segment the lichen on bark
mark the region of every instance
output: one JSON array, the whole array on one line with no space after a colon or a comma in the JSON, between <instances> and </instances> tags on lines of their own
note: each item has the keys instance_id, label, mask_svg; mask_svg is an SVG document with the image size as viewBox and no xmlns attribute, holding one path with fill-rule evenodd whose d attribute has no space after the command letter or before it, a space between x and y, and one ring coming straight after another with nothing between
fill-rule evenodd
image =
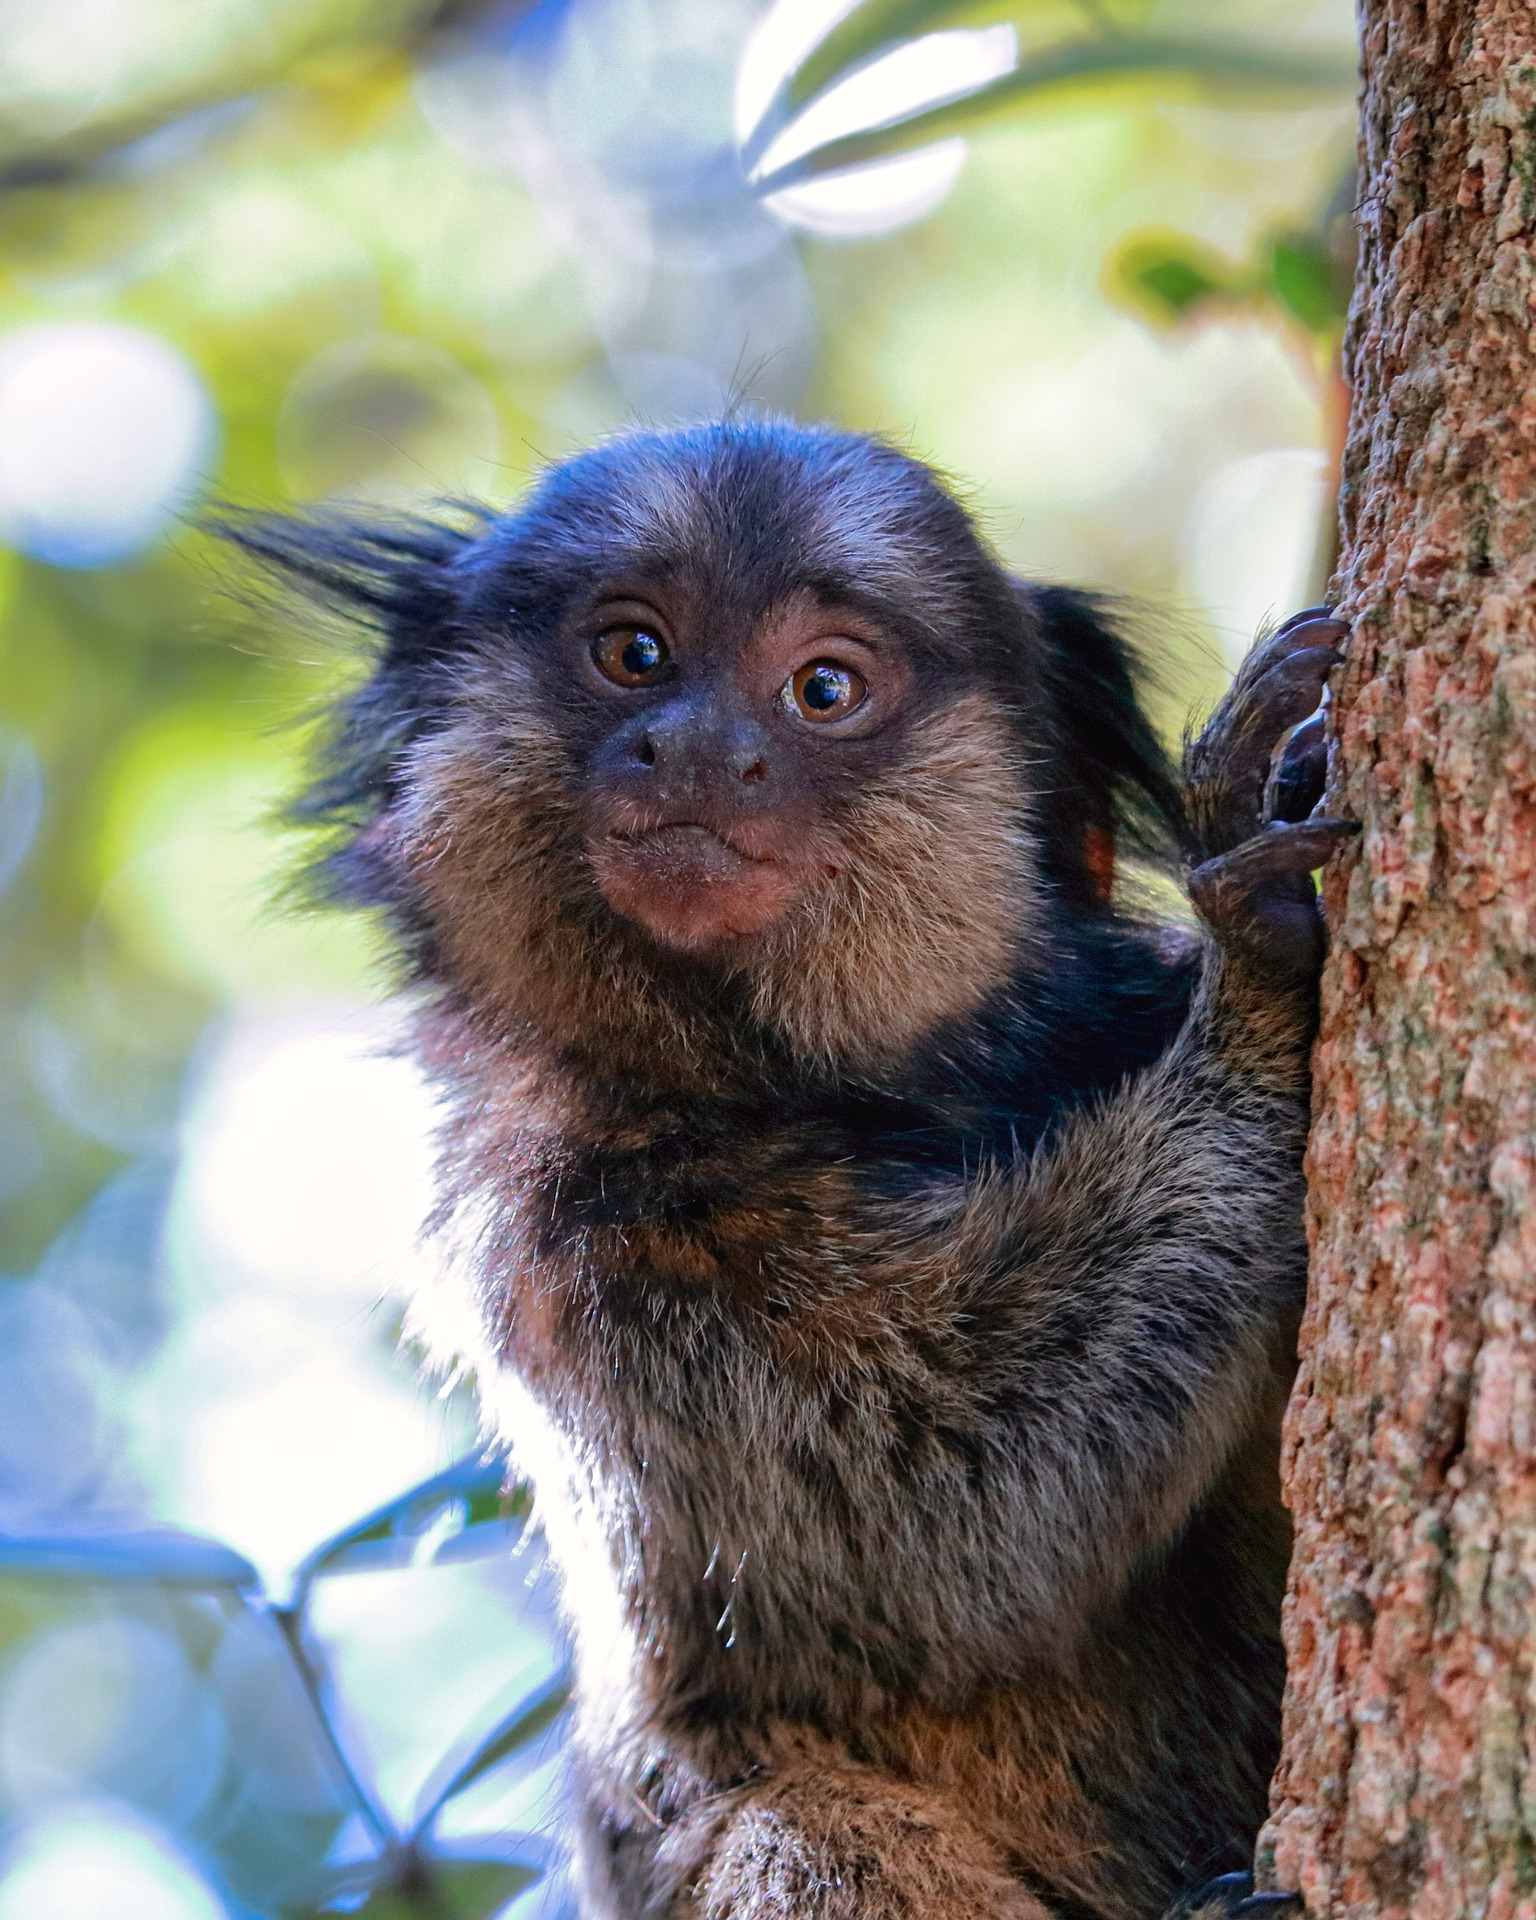
<instances>
[{"instance_id":1,"label":"lichen on bark","mask_svg":"<svg viewBox=\"0 0 1536 1920\"><path fill-rule=\"evenodd\" d=\"M1285 1623L1290 1665L1284 1752L1260 1849L1261 1881L1304 1890L1309 1915L1536 1920L1536 820L1536 11L1528 0L1364 0L1360 270L1347 347L1354 402L1342 482L1341 602L1354 631L1338 689L1334 809L1364 828L1326 885L1333 944L1325 974L1309 1167L1313 1275L1298 1384L1288 1415L1285 1472L1298 1535Z\"/></svg>"}]
</instances>

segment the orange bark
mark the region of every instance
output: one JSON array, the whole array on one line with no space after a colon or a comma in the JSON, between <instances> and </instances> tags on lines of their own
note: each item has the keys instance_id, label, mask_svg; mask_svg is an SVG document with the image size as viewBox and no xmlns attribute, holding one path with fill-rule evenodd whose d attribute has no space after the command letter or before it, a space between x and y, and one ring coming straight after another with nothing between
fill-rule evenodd
<instances>
[{"instance_id":1,"label":"orange bark","mask_svg":"<svg viewBox=\"0 0 1536 1920\"><path fill-rule=\"evenodd\" d=\"M1536 9L1526 0L1364 0L1361 261L1348 350L1354 402L1341 497L1343 606L1355 629L1337 697L1340 747L1333 804L1365 827L1327 886L1333 948L1325 974L1310 1169L1314 1274L1284 1468L1298 1533L1285 1626L1291 1666L1284 1753L1259 1854L1262 1881L1304 1889L1309 1915L1457 1920L1536 1920L1536 744Z\"/></svg>"}]
</instances>

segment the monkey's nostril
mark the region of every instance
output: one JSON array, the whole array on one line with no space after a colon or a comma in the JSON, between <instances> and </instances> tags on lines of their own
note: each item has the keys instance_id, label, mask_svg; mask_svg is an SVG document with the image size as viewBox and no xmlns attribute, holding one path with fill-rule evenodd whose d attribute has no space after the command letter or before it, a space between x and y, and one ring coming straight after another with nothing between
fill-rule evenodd
<instances>
[{"instance_id":1,"label":"monkey's nostril","mask_svg":"<svg viewBox=\"0 0 1536 1920\"><path fill-rule=\"evenodd\" d=\"M654 744L649 735L641 737L635 748L635 756L641 764L647 767L655 766L656 759L656 752Z\"/></svg>"},{"instance_id":2,"label":"monkey's nostril","mask_svg":"<svg viewBox=\"0 0 1536 1920\"><path fill-rule=\"evenodd\" d=\"M767 768L763 760L759 759L754 761L741 772L740 778L746 782L759 782L767 778Z\"/></svg>"}]
</instances>

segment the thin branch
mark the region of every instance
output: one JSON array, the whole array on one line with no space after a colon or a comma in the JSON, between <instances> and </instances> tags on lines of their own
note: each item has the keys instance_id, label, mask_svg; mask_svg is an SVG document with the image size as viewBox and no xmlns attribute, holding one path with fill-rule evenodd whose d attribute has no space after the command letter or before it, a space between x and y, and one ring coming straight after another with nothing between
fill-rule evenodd
<instances>
[{"instance_id":1,"label":"thin branch","mask_svg":"<svg viewBox=\"0 0 1536 1920\"><path fill-rule=\"evenodd\" d=\"M286 1606L266 1609L279 1630L324 1741L360 1813L382 1848L394 1854L400 1847L401 1839L386 1810L364 1783L346 1753L327 1710L320 1679L303 1644L303 1616L300 1610Z\"/></svg>"},{"instance_id":2,"label":"thin branch","mask_svg":"<svg viewBox=\"0 0 1536 1920\"><path fill-rule=\"evenodd\" d=\"M1329 54L1299 53L1235 42L1121 36L1111 39L1083 39L1042 52L978 91L921 112L833 140L751 180L756 193L766 196L830 172L866 164L962 132L1002 116L1037 94L1089 81L1168 74L1212 85L1262 88L1269 91L1341 94L1354 77L1354 65Z\"/></svg>"}]
</instances>

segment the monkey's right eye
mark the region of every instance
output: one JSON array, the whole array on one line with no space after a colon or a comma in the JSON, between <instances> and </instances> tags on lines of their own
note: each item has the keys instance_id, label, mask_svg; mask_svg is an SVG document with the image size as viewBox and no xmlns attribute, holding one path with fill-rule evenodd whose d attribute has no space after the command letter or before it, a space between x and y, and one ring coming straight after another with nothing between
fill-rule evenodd
<instances>
[{"instance_id":1,"label":"monkey's right eye","mask_svg":"<svg viewBox=\"0 0 1536 1920\"><path fill-rule=\"evenodd\" d=\"M667 646L660 638L643 627L628 625L611 628L598 636L593 646L593 658L600 671L610 680L622 687L635 687L648 684L669 658Z\"/></svg>"}]
</instances>

